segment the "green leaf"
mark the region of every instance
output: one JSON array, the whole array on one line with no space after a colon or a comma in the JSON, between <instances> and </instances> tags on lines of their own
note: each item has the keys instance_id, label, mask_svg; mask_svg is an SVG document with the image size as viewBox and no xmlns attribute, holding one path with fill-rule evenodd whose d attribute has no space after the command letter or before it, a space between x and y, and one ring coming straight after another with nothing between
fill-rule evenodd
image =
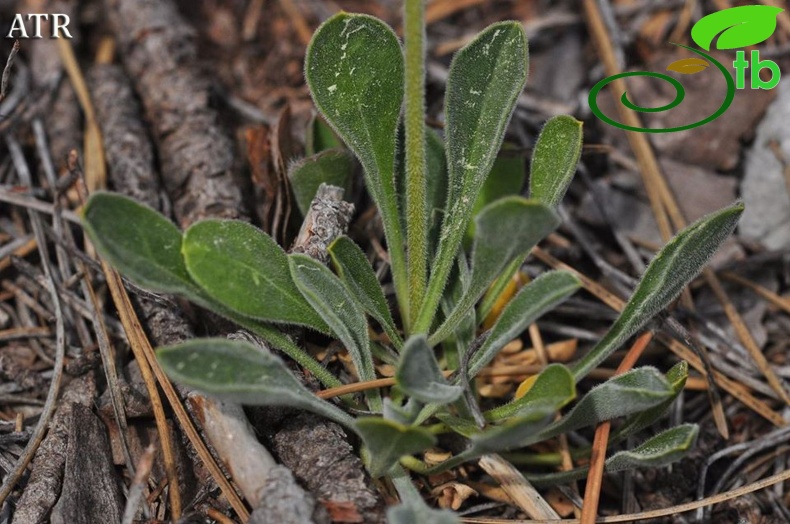
<instances>
[{"instance_id":1,"label":"green leaf","mask_svg":"<svg viewBox=\"0 0 790 524\"><path fill-rule=\"evenodd\" d=\"M352 158L349 152L345 149L336 148L323 151L319 153L305 158L291 165L288 172L288 176L299 210L305 216L319 187L323 183L343 188L348 190L350 183L353 167Z\"/></svg>"},{"instance_id":2,"label":"green leaf","mask_svg":"<svg viewBox=\"0 0 790 524\"><path fill-rule=\"evenodd\" d=\"M397 348L402 347L402 339L396 328L380 284L366 256L359 246L346 236L340 236L328 248L334 267L340 278L364 310L380 324Z\"/></svg>"},{"instance_id":3,"label":"green leaf","mask_svg":"<svg viewBox=\"0 0 790 524\"><path fill-rule=\"evenodd\" d=\"M212 298L231 310L252 318L274 322L308 326L323 332L328 332L326 325L305 300L291 279L286 254L272 238L252 225L240 221L211 219L195 223L184 234L182 252L187 269L193 280Z\"/></svg>"},{"instance_id":4,"label":"green leaf","mask_svg":"<svg viewBox=\"0 0 790 524\"><path fill-rule=\"evenodd\" d=\"M649 439L635 449L616 453L606 461L606 471L613 472L640 467L660 467L679 460L695 445L699 430L697 424L683 424L665 431Z\"/></svg>"},{"instance_id":5,"label":"green leaf","mask_svg":"<svg viewBox=\"0 0 790 524\"><path fill-rule=\"evenodd\" d=\"M470 286L456 308L431 337L431 345L439 342L449 335L458 323L474 306L494 279L516 258L523 258L541 240L559 225L559 219L553 210L544 204L511 195L485 207L476 218L476 234L472 254L472 273Z\"/></svg>"},{"instance_id":6,"label":"green leaf","mask_svg":"<svg viewBox=\"0 0 790 524\"><path fill-rule=\"evenodd\" d=\"M357 370L360 380L368 381L376 379L369 343L366 320L364 314L348 290L336 275L321 263L303 254L290 254L288 260L293 281L304 297L331 329L347 349ZM371 390L368 395L374 409L382 409L378 390Z\"/></svg>"},{"instance_id":7,"label":"green leaf","mask_svg":"<svg viewBox=\"0 0 790 524\"><path fill-rule=\"evenodd\" d=\"M517 99L525 84L528 71L527 38L521 24L514 22L503 22L492 25L456 54L451 64L447 85L445 102L447 154L449 174L448 198L442 228L441 238L427 292L414 331L423 333L429 329L457 251L462 240L478 194L494 162Z\"/></svg>"},{"instance_id":8,"label":"green leaf","mask_svg":"<svg viewBox=\"0 0 790 524\"><path fill-rule=\"evenodd\" d=\"M494 421L512 417L519 417L528 414L531 405L550 399L553 405L564 406L576 397L576 389L572 374L568 368L561 364L554 363L547 366L540 374L535 377L535 381L532 386L523 396L497 408L488 411L484 414L487 420Z\"/></svg>"},{"instance_id":9,"label":"green leaf","mask_svg":"<svg viewBox=\"0 0 790 524\"><path fill-rule=\"evenodd\" d=\"M426 128L426 159L428 178L426 182L426 188L429 222L431 233L429 237L432 250L437 244L440 224L447 198L447 163L443 139L432 128Z\"/></svg>"},{"instance_id":10,"label":"green leaf","mask_svg":"<svg viewBox=\"0 0 790 524\"><path fill-rule=\"evenodd\" d=\"M393 421L380 418L366 417L357 419L354 424L356 431L361 437L369 452L370 461L368 468L372 476L377 478L386 474L399 460L402 456L415 454L431 447L436 443L435 437L429 432L423 428L407 426Z\"/></svg>"},{"instance_id":11,"label":"green leaf","mask_svg":"<svg viewBox=\"0 0 790 524\"><path fill-rule=\"evenodd\" d=\"M423 503L418 505L412 504L401 504L388 508L386 514L388 524L412 524L416 523L425 524L461 524L459 518L452 512L448 510L440 510L432 508Z\"/></svg>"},{"instance_id":12,"label":"green leaf","mask_svg":"<svg viewBox=\"0 0 790 524\"><path fill-rule=\"evenodd\" d=\"M82 210L84 229L102 257L108 261L129 279L140 286L155 292L181 294L188 297L201 293L188 274L181 255L182 234L174 224L158 212L123 195L105 192L95 192Z\"/></svg>"},{"instance_id":13,"label":"green leaf","mask_svg":"<svg viewBox=\"0 0 790 524\"><path fill-rule=\"evenodd\" d=\"M605 421L641 412L659 405L674 394L671 386L654 367L641 367L616 376L595 387L580 400L569 413L542 432L538 437L543 440L584 427L594 426Z\"/></svg>"},{"instance_id":14,"label":"green leaf","mask_svg":"<svg viewBox=\"0 0 790 524\"><path fill-rule=\"evenodd\" d=\"M473 207L472 216L475 217L486 206L506 196L519 194L524 185L525 175L525 157L515 154L508 154L509 147L504 144L492 167L491 171L484 183ZM474 237L475 223L473 219L468 225L465 237L464 247L469 247Z\"/></svg>"},{"instance_id":15,"label":"green leaf","mask_svg":"<svg viewBox=\"0 0 790 524\"><path fill-rule=\"evenodd\" d=\"M294 407L307 410L339 423L348 428L354 429L354 419L331 404L316 397L299 382L279 358L264 350L242 341L217 338L213 339L194 339L177 345L157 349L157 359L169 377L181 384L189 386L227 401L250 405L277 405Z\"/></svg>"},{"instance_id":16,"label":"green leaf","mask_svg":"<svg viewBox=\"0 0 790 524\"><path fill-rule=\"evenodd\" d=\"M305 66L305 77L316 105L329 123L359 159L364 169L367 188L378 208L382 218L392 263L396 292L402 305L407 304L408 290L403 235L399 218L394 171L396 135L404 92L404 71L403 54L396 35L384 22L370 16L340 13L326 20L316 31L307 51Z\"/></svg>"},{"instance_id":17,"label":"green leaf","mask_svg":"<svg viewBox=\"0 0 790 524\"><path fill-rule=\"evenodd\" d=\"M633 434L653 424L662 416L684 388L688 374L688 363L684 361L680 361L666 373L666 378L672 390L672 395L664 401L656 406L628 417L624 422L617 430L610 440L616 439L620 439Z\"/></svg>"},{"instance_id":18,"label":"green leaf","mask_svg":"<svg viewBox=\"0 0 790 524\"><path fill-rule=\"evenodd\" d=\"M409 338L404 346L396 373L396 380L399 387L407 394L423 402L443 405L453 402L461 396L463 389L459 386L450 385L445 378L440 369L432 348L428 346L426 337L422 335L416 335Z\"/></svg>"},{"instance_id":19,"label":"green leaf","mask_svg":"<svg viewBox=\"0 0 790 524\"><path fill-rule=\"evenodd\" d=\"M452 415L446 412L440 412L434 416L454 432L467 438L469 438L481 432L481 428L472 420L458 416Z\"/></svg>"},{"instance_id":20,"label":"green leaf","mask_svg":"<svg viewBox=\"0 0 790 524\"><path fill-rule=\"evenodd\" d=\"M308 125L305 141L305 148L307 156L311 156L333 148L345 148L344 144L325 120L320 115L315 114Z\"/></svg>"},{"instance_id":21,"label":"green leaf","mask_svg":"<svg viewBox=\"0 0 790 524\"><path fill-rule=\"evenodd\" d=\"M581 153L583 135L581 122L569 116L561 115L549 119L542 130L536 143L532 158L530 172L530 197L554 208L559 205L576 171L576 167Z\"/></svg>"},{"instance_id":22,"label":"green leaf","mask_svg":"<svg viewBox=\"0 0 790 524\"><path fill-rule=\"evenodd\" d=\"M712 13L700 19L692 28L691 37L698 46L709 51L714 38L721 33L716 45L717 49L733 49L755 45L767 39L772 35L776 28L778 14L784 10L780 8L764 5L750 5L726 9Z\"/></svg>"},{"instance_id":23,"label":"green leaf","mask_svg":"<svg viewBox=\"0 0 790 524\"><path fill-rule=\"evenodd\" d=\"M743 204L738 202L704 217L677 234L652 260L635 290L619 317L598 344L573 367L577 382L601 363L614 351L645 326L649 320L663 309L677 297L685 286L701 271L707 262L721 244L733 231L744 209Z\"/></svg>"},{"instance_id":24,"label":"green leaf","mask_svg":"<svg viewBox=\"0 0 790 524\"><path fill-rule=\"evenodd\" d=\"M497 320L488 337L473 358L469 368L470 377L474 377L484 367L489 363L504 346L522 333L529 325L546 312L551 310L579 289L581 282L573 274L563 271L552 271L544 274L534 280L523 288L519 292L506 306Z\"/></svg>"}]
</instances>

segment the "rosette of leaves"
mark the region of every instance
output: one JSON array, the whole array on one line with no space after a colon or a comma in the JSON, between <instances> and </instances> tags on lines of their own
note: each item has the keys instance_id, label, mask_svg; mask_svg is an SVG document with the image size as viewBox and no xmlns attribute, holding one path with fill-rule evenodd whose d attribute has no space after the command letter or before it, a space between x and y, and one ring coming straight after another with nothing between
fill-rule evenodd
<instances>
[{"instance_id":1,"label":"rosette of leaves","mask_svg":"<svg viewBox=\"0 0 790 524\"><path fill-rule=\"evenodd\" d=\"M236 221L205 220L181 232L165 216L115 193L95 193L83 210L84 227L100 254L137 285L156 292L176 294L228 318L256 334L311 373L327 388L342 382L292 341L282 328L297 326L337 338L349 353L361 382L376 379L376 359L390 359L396 366L397 387L387 393L373 389L360 398L345 397L338 403L321 400L300 384L277 355L243 342L220 339L199 339L157 350L160 363L172 379L227 400L247 404L296 406L330 418L361 438L370 474L391 477L404 503L388 513L392 522L455 522L454 515L429 509L411 483L406 469L427 473L441 471L488 453L514 450L611 419L624 418L623 431L612 436L621 439L656 421L683 387L687 368L681 364L665 375L653 368L639 368L609 380L577 399L576 384L676 298L733 229L743 209L738 203L705 217L680 233L656 255L619 318L596 346L571 368L553 363L537 376L524 396L482 414L469 383L508 342L521 335L530 324L577 291L581 284L571 272L551 271L533 280L509 301L490 330L481 335L479 328L498 295L536 244L559 225L556 209L572 179L581 149L581 123L566 115L549 119L535 144L528 183L529 198L520 197L507 162L497 159L509 119L528 75L527 39L520 23L506 22L489 26L454 56L447 83L445 140L423 126L423 58L421 2L407 1L405 53L392 29L374 17L341 13L327 20L315 33L306 58L306 79L316 104L329 127L318 122L310 147L315 154L309 175L296 173L297 197L305 202L325 176L346 179L331 166L338 163L348 170L349 150L362 166L366 188L378 208L383 223L395 292L395 315L363 250L348 237L340 237L330 246L331 268L300 254L287 254L272 238L252 225ZM636 448L613 455L606 463L611 470L664 464L681 456L695 442L696 426L683 425L658 434ZM441 464L428 467L414 456L433 446L445 431L465 438L467 449ZM370 340L371 326L386 333L390 347L381 349L381 337ZM545 484L585 474L581 469L562 476L537 479ZM401 124L406 152L397 147Z\"/></svg>"}]
</instances>

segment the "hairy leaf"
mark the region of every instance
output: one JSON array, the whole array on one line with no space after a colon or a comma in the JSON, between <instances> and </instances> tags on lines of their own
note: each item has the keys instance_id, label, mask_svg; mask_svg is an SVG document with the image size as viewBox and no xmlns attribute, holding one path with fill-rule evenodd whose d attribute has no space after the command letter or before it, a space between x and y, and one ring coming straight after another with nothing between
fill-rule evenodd
<instances>
[{"instance_id":1,"label":"hairy leaf","mask_svg":"<svg viewBox=\"0 0 790 524\"><path fill-rule=\"evenodd\" d=\"M442 374L432 349L428 344L425 335L416 335L411 337L406 341L396 373L396 380L399 387L407 394L425 403L446 404L453 402L459 398L463 391L460 386L450 385Z\"/></svg>"},{"instance_id":2,"label":"hairy leaf","mask_svg":"<svg viewBox=\"0 0 790 524\"><path fill-rule=\"evenodd\" d=\"M319 187L322 183L348 189L350 183L353 167L351 155L346 149L336 148L327 150L305 158L291 165L288 172L289 181L298 207L303 216L307 213Z\"/></svg>"},{"instance_id":3,"label":"hairy leaf","mask_svg":"<svg viewBox=\"0 0 790 524\"><path fill-rule=\"evenodd\" d=\"M585 376L636 333L646 325L648 321L679 295L682 290L701 270L720 245L733 231L744 209L743 204L736 203L702 218L679 233L656 255L649 265L631 297L620 315L607 333L597 345L573 367L577 381Z\"/></svg>"},{"instance_id":4,"label":"hairy leaf","mask_svg":"<svg viewBox=\"0 0 790 524\"><path fill-rule=\"evenodd\" d=\"M451 64L445 101L447 154L449 175L448 197L440 242L428 288L415 328L415 332L424 332L428 330L439 303L440 297L471 215L475 201L496 157L517 98L525 84L528 71L527 39L521 24L514 22L502 22L488 27L471 42L456 54Z\"/></svg>"},{"instance_id":5,"label":"hairy leaf","mask_svg":"<svg viewBox=\"0 0 790 524\"><path fill-rule=\"evenodd\" d=\"M490 284L513 259L525 257L535 244L545 237L559 225L559 219L552 209L541 203L528 200L518 196L510 196L499 200L485 207L476 218L476 234L472 254L472 272L470 285L455 309L431 337L431 344L439 342L449 335L458 323L471 310Z\"/></svg>"},{"instance_id":6,"label":"hairy leaf","mask_svg":"<svg viewBox=\"0 0 790 524\"><path fill-rule=\"evenodd\" d=\"M364 310L380 324L396 347L400 348L402 344L402 339L396 328L380 284L366 256L359 246L346 236L340 236L330 245L328 250L336 271L345 285Z\"/></svg>"},{"instance_id":7,"label":"hairy leaf","mask_svg":"<svg viewBox=\"0 0 790 524\"><path fill-rule=\"evenodd\" d=\"M393 267L396 291L402 304L408 304L405 256L403 249L403 234L399 218L394 171L396 136L404 89L404 71L403 54L396 35L384 22L370 16L339 13L326 21L317 29L308 48L305 63L305 77L316 105L329 123L359 159L364 169L366 185L381 214Z\"/></svg>"},{"instance_id":8,"label":"hairy leaf","mask_svg":"<svg viewBox=\"0 0 790 524\"><path fill-rule=\"evenodd\" d=\"M339 423L347 428L354 429L354 422L352 418L331 404L316 397L299 382L279 358L264 350L242 341L218 338L214 339L195 339L176 345L158 349L157 358L167 375L177 382L210 394L227 401L250 405L277 405L294 407L307 410Z\"/></svg>"},{"instance_id":9,"label":"hairy leaf","mask_svg":"<svg viewBox=\"0 0 790 524\"><path fill-rule=\"evenodd\" d=\"M105 192L95 192L82 210L84 229L100 254L128 278L140 286L155 292L181 294L188 297L201 293L188 274L181 255L182 235L174 224L158 212L123 195Z\"/></svg>"},{"instance_id":10,"label":"hairy leaf","mask_svg":"<svg viewBox=\"0 0 790 524\"><path fill-rule=\"evenodd\" d=\"M530 177L530 197L550 206L555 207L559 205L576 171L576 167L581 153L583 135L581 122L567 115L560 115L549 119L542 129L535 146L531 162Z\"/></svg>"},{"instance_id":11,"label":"hairy leaf","mask_svg":"<svg viewBox=\"0 0 790 524\"><path fill-rule=\"evenodd\" d=\"M536 403L551 399L553 403L562 407L574 399L576 395L575 383L569 369L563 365L554 363L548 366L539 374L535 376L535 380L531 388L522 396L506 404L485 413L486 419L492 421L513 417L523 416L530 406Z\"/></svg>"},{"instance_id":12,"label":"hairy leaf","mask_svg":"<svg viewBox=\"0 0 790 524\"><path fill-rule=\"evenodd\" d=\"M361 436L369 452L370 462L368 469L373 477L379 477L385 475L399 460L402 456L409 455L423 451L434 445L436 440L432 434L423 428L408 426L389 420L371 417L358 418L354 424L356 432Z\"/></svg>"},{"instance_id":13,"label":"hairy leaf","mask_svg":"<svg viewBox=\"0 0 790 524\"><path fill-rule=\"evenodd\" d=\"M240 221L210 219L193 224L184 234L182 252L187 269L193 280L212 298L231 310L252 318L274 322L302 325L328 332L326 325L305 300L292 281L285 252L272 238L254 226Z\"/></svg>"},{"instance_id":14,"label":"hairy leaf","mask_svg":"<svg viewBox=\"0 0 790 524\"><path fill-rule=\"evenodd\" d=\"M721 33L716 45L717 49L732 49L751 46L761 43L772 35L776 28L778 14L784 10L780 8L764 5L749 5L726 9L712 13L702 18L692 26L691 36L695 43L702 48L709 51L714 38Z\"/></svg>"},{"instance_id":15,"label":"hairy leaf","mask_svg":"<svg viewBox=\"0 0 790 524\"><path fill-rule=\"evenodd\" d=\"M578 290L581 285L580 280L570 273L563 271L552 271L544 274L537 278L522 289L507 305L495 323L488 337L473 358L469 367L470 377L474 376L493 359L500 350L509 342L520 335L529 325L546 312L551 310Z\"/></svg>"},{"instance_id":16,"label":"hairy leaf","mask_svg":"<svg viewBox=\"0 0 790 524\"><path fill-rule=\"evenodd\" d=\"M611 472L640 467L660 467L676 461L685 455L695 445L699 430L697 424L683 424L665 431L649 439L635 449L616 453L606 461L606 470Z\"/></svg>"}]
</instances>

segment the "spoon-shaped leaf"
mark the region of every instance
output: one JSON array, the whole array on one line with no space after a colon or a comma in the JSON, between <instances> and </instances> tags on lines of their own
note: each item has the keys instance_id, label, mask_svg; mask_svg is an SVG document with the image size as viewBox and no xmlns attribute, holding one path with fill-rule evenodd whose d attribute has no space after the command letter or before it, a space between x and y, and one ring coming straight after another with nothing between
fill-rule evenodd
<instances>
[{"instance_id":1,"label":"spoon-shaped leaf","mask_svg":"<svg viewBox=\"0 0 790 524\"><path fill-rule=\"evenodd\" d=\"M674 462L683 456L695 445L699 430L697 424L683 424L665 431L649 439L636 448L631 450L618 452L608 459L605 465L607 471L614 472L639 467L660 467Z\"/></svg>"},{"instance_id":2,"label":"spoon-shaped leaf","mask_svg":"<svg viewBox=\"0 0 790 524\"><path fill-rule=\"evenodd\" d=\"M315 33L307 51L305 66L305 77L316 105L329 123L359 159L364 169L366 185L381 214L392 262L396 291L402 304L407 304L408 291L402 229L399 220L394 172L396 135L404 91L404 71L403 54L396 35L384 22L370 16L339 13L322 24Z\"/></svg>"},{"instance_id":3,"label":"spoon-shaped leaf","mask_svg":"<svg viewBox=\"0 0 790 524\"><path fill-rule=\"evenodd\" d=\"M373 477L379 477L385 475L399 460L402 456L409 455L423 451L436 444L436 438L429 432L422 428L403 425L391 420L371 417L356 419L354 424L356 432L361 436L369 452L370 461L368 468Z\"/></svg>"},{"instance_id":4,"label":"spoon-shaped leaf","mask_svg":"<svg viewBox=\"0 0 790 524\"><path fill-rule=\"evenodd\" d=\"M475 236L472 254L472 266L471 283L451 314L431 337L431 344L438 343L451 334L457 325L473 307L491 283L512 260L525 257L535 244L545 237L559 225L559 219L553 210L542 203L528 200L518 196L510 196L499 200L485 207L476 218Z\"/></svg>"},{"instance_id":5,"label":"spoon-shaped leaf","mask_svg":"<svg viewBox=\"0 0 790 524\"><path fill-rule=\"evenodd\" d=\"M618 318L607 333L595 347L573 367L577 381L585 376L638 331L646 325L648 321L677 297L685 286L697 275L724 240L731 234L744 210L743 204L736 203L702 218L679 233L656 255L649 265L631 297Z\"/></svg>"},{"instance_id":6,"label":"spoon-shaped leaf","mask_svg":"<svg viewBox=\"0 0 790 524\"><path fill-rule=\"evenodd\" d=\"M328 418L350 429L354 429L354 421L351 417L331 404L316 397L301 384L278 357L243 341L219 339L196 339L176 345L157 349L157 359L169 377L177 382L216 396L227 401L250 405L280 405L304 409Z\"/></svg>"},{"instance_id":7,"label":"spoon-shaped leaf","mask_svg":"<svg viewBox=\"0 0 790 524\"><path fill-rule=\"evenodd\" d=\"M558 206L562 199L576 171L576 167L581 153L583 135L581 122L569 116L561 115L552 118L545 124L537 140L533 153L530 172L530 197L553 207Z\"/></svg>"},{"instance_id":8,"label":"spoon-shaped leaf","mask_svg":"<svg viewBox=\"0 0 790 524\"><path fill-rule=\"evenodd\" d=\"M546 312L551 310L578 290L581 284L578 278L568 272L560 271L552 271L544 274L537 278L522 289L507 305L493 327L488 337L473 358L469 368L470 377L474 377L481 369L487 365L506 344L521 334L529 325Z\"/></svg>"},{"instance_id":9,"label":"spoon-shaped leaf","mask_svg":"<svg viewBox=\"0 0 790 524\"><path fill-rule=\"evenodd\" d=\"M531 388L521 397L499 407L485 412L485 419L492 421L501 420L507 418L524 416L533 404L551 399L553 404L562 407L574 399L576 395L575 383L569 369L565 365L555 363L548 366L537 376Z\"/></svg>"},{"instance_id":10,"label":"spoon-shaped leaf","mask_svg":"<svg viewBox=\"0 0 790 524\"><path fill-rule=\"evenodd\" d=\"M291 279L286 255L282 249L271 237L252 225L239 221L211 219L199 222L191 226L184 234L182 251L185 263L191 277L207 294L228 308L248 317L275 322L302 325L328 332L326 325L305 300Z\"/></svg>"},{"instance_id":11,"label":"spoon-shaped leaf","mask_svg":"<svg viewBox=\"0 0 790 524\"><path fill-rule=\"evenodd\" d=\"M416 335L409 338L404 346L396 374L396 381L400 388L407 394L425 403L432 403L441 405L451 403L458 399L464 390L459 386L450 385L441 372L432 348L428 344L425 335Z\"/></svg>"},{"instance_id":12,"label":"spoon-shaped leaf","mask_svg":"<svg viewBox=\"0 0 790 524\"><path fill-rule=\"evenodd\" d=\"M366 319L363 312L344 284L324 265L308 256L300 254L290 254L288 258L291 275L297 287L307 301L326 323L345 346L351 356L361 380L367 381L376 379L369 343ZM372 409L382 409L378 390L372 390L369 395L373 403Z\"/></svg>"},{"instance_id":13,"label":"spoon-shaped leaf","mask_svg":"<svg viewBox=\"0 0 790 524\"><path fill-rule=\"evenodd\" d=\"M337 273L350 292L357 300L363 309L380 324L397 348L402 347L402 339L396 328L380 284L366 256L359 246L346 236L340 236L329 246L328 250Z\"/></svg>"},{"instance_id":14,"label":"spoon-shaped leaf","mask_svg":"<svg viewBox=\"0 0 790 524\"><path fill-rule=\"evenodd\" d=\"M322 183L348 189L353 167L351 155L346 149L334 148L307 157L295 163L289 168L288 178L301 214L305 216L319 187Z\"/></svg>"},{"instance_id":15,"label":"spoon-shaped leaf","mask_svg":"<svg viewBox=\"0 0 790 524\"><path fill-rule=\"evenodd\" d=\"M181 294L189 297L199 293L199 289L189 276L181 255L182 234L174 224L158 212L123 195L105 192L95 192L82 210L84 228L100 255L121 271L126 277L142 287L156 292Z\"/></svg>"},{"instance_id":16,"label":"spoon-shaped leaf","mask_svg":"<svg viewBox=\"0 0 790 524\"><path fill-rule=\"evenodd\" d=\"M725 9L708 15L702 18L692 27L691 36L695 43L702 48L709 51L714 38L721 33L716 45L717 49L732 49L756 45L770 37L776 29L777 17L783 9L777 7L762 5L749 5Z\"/></svg>"},{"instance_id":17,"label":"spoon-shaped leaf","mask_svg":"<svg viewBox=\"0 0 790 524\"><path fill-rule=\"evenodd\" d=\"M528 71L527 38L521 24L514 22L501 22L488 27L470 43L455 55L450 67L445 101L447 154L449 175L448 197L438 252L426 295L414 331L425 332L430 326L472 212L478 194L495 160L518 96L525 85Z\"/></svg>"}]
</instances>

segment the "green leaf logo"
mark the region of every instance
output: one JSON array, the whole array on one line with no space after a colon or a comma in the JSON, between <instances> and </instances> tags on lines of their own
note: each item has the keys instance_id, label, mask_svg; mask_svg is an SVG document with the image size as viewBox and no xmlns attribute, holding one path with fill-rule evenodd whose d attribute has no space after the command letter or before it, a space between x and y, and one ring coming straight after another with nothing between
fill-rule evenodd
<instances>
[{"instance_id":1,"label":"green leaf logo","mask_svg":"<svg viewBox=\"0 0 790 524\"><path fill-rule=\"evenodd\" d=\"M732 49L750 46L762 42L771 36L776 28L778 14L784 9L763 5L751 5L727 9L705 16L694 25L691 32L691 37L698 46L709 51L715 37L721 34L716 44L717 49Z\"/></svg>"}]
</instances>

